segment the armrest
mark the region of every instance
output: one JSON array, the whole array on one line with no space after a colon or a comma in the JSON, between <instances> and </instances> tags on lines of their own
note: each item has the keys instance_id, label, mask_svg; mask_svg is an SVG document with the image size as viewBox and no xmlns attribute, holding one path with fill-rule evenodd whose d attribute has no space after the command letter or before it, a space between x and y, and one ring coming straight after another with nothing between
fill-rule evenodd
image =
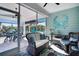
<instances>
[{"instance_id":1,"label":"armrest","mask_svg":"<svg viewBox=\"0 0 79 59\"><path fill-rule=\"evenodd\" d=\"M49 37L50 36L46 36L47 39L50 40Z\"/></svg>"}]
</instances>

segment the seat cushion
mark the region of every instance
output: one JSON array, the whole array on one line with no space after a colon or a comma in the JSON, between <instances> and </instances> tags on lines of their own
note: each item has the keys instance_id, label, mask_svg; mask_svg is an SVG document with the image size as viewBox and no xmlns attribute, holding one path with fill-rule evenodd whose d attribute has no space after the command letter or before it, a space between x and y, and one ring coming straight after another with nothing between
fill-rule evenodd
<instances>
[{"instance_id":1,"label":"seat cushion","mask_svg":"<svg viewBox=\"0 0 79 59\"><path fill-rule=\"evenodd\" d=\"M77 34L71 36L74 37L72 38L78 39L78 37L79 35Z\"/></svg>"},{"instance_id":2,"label":"seat cushion","mask_svg":"<svg viewBox=\"0 0 79 59\"><path fill-rule=\"evenodd\" d=\"M48 42L47 38L46 40L40 40L36 41L36 48L37 48L43 45Z\"/></svg>"},{"instance_id":3,"label":"seat cushion","mask_svg":"<svg viewBox=\"0 0 79 59\"><path fill-rule=\"evenodd\" d=\"M79 51L78 47L77 46L73 46L70 48L74 51Z\"/></svg>"},{"instance_id":4,"label":"seat cushion","mask_svg":"<svg viewBox=\"0 0 79 59\"><path fill-rule=\"evenodd\" d=\"M36 41L40 40L40 33L36 33L34 34L35 36L34 38L35 40Z\"/></svg>"},{"instance_id":5,"label":"seat cushion","mask_svg":"<svg viewBox=\"0 0 79 59\"><path fill-rule=\"evenodd\" d=\"M71 38L68 40L73 41L75 42L79 40L76 38L70 37Z\"/></svg>"}]
</instances>

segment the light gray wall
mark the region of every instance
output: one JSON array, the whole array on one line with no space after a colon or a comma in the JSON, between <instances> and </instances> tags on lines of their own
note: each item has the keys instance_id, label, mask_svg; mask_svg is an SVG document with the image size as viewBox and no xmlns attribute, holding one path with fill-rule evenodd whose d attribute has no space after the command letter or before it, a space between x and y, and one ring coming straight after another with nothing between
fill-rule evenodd
<instances>
[{"instance_id":1,"label":"light gray wall","mask_svg":"<svg viewBox=\"0 0 79 59\"><path fill-rule=\"evenodd\" d=\"M47 34L51 34L50 33L49 29L52 28L53 29L54 28L53 25L53 20L56 16L67 15L68 17L68 22L67 27L64 28L66 29L62 29L62 27L60 31L62 35L63 34L68 34L70 32L79 32L79 6L69 9L58 12L54 13L52 13L49 17L47 21L47 26L48 30L47 28ZM56 33L55 30L54 33Z\"/></svg>"}]
</instances>

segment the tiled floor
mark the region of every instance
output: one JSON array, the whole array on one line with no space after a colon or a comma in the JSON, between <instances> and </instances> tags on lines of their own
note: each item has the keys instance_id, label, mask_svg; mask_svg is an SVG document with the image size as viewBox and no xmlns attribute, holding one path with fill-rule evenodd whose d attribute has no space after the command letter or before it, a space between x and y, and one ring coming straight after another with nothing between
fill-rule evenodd
<instances>
[{"instance_id":1,"label":"tiled floor","mask_svg":"<svg viewBox=\"0 0 79 59\"><path fill-rule=\"evenodd\" d=\"M13 42L12 40L11 42L7 42L0 44L0 53L13 49L18 47L17 42L18 41ZM20 48L21 51L26 51L27 45L28 47L28 43L27 39L24 38L21 42L20 46L21 50Z\"/></svg>"},{"instance_id":2,"label":"tiled floor","mask_svg":"<svg viewBox=\"0 0 79 59\"><path fill-rule=\"evenodd\" d=\"M8 42L1 44L0 45L0 52L3 52L17 47L17 41L15 42ZM31 56L27 53L27 49L26 51L28 44L28 42L26 38L24 38L21 42L20 47L21 45L21 50L20 48L21 52L18 54L15 55L26 56ZM56 52L53 50L56 49L54 45L54 49L50 49L46 49L40 53L40 56L49 56L47 55L51 52L54 53L54 54L59 56L60 54L62 57L63 54ZM61 51L60 50L60 52L61 52Z\"/></svg>"}]
</instances>

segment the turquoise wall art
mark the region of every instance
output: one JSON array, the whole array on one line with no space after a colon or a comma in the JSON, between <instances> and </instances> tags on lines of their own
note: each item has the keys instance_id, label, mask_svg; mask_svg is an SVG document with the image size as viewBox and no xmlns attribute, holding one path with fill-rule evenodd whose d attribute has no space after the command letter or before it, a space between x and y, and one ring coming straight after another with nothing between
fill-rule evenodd
<instances>
[{"instance_id":1,"label":"turquoise wall art","mask_svg":"<svg viewBox=\"0 0 79 59\"><path fill-rule=\"evenodd\" d=\"M47 21L47 29L48 27L47 31L47 35L48 35L50 34L50 30L48 29L54 29L52 30L54 34L55 33L58 34L59 32L63 35L68 35L70 31L71 32L79 32L79 6L78 6L76 7L75 7L64 10L52 13L51 14L48 18Z\"/></svg>"},{"instance_id":2,"label":"turquoise wall art","mask_svg":"<svg viewBox=\"0 0 79 59\"><path fill-rule=\"evenodd\" d=\"M54 20L53 21L53 26L55 30L59 30L64 29L67 27L68 21L69 20L67 15L62 15L58 16L55 16Z\"/></svg>"}]
</instances>

